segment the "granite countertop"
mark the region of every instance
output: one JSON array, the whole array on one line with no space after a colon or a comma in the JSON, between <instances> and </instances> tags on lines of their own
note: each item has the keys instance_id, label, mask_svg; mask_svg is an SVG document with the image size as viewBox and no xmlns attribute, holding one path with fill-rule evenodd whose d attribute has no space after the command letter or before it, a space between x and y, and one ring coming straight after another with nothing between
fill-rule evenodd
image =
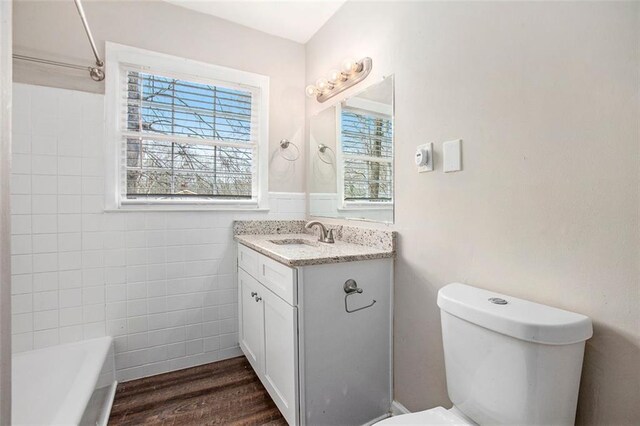
<instances>
[{"instance_id":1,"label":"granite countertop","mask_svg":"<svg viewBox=\"0 0 640 426\"><path fill-rule=\"evenodd\" d=\"M236 241L263 254L272 259L291 267L376 259L394 257L395 253L393 247L374 247L337 240L333 244L319 242L316 235L305 233L274 233L272 234L247 234L235 235ZM293 240L298 244L290 245L273 243L276 241Z\"/></svg>"}]
</instances>

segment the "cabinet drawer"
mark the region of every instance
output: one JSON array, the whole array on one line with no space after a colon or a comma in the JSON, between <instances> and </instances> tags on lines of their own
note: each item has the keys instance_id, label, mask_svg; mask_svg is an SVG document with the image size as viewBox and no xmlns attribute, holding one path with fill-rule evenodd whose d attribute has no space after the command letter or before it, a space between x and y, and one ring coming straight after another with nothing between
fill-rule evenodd
<instances>
[{"instance_id":1,"label":"cabinet drawer","mask_svg":"<svg viewBox=\"0 0 640 426\"><path fill-rule=\"evenodd\" d=\"M259 253L241 244L238 244L238 252L237 256L238 266L255 278L259 279L258 269L259 267Z\"/></svg>"},{"instance_id":2,"label":"cabinet drawer","mask_svg":"<svg viewBox=\"0 0 640 426\"><path fill-rule=\"evenodd\" d=\"M297 305L297 273L296 269L285 266L263 255L259 254L258 263L258 280L266 287L272 291L291 305Z\"/></svg>"}]
</instances>

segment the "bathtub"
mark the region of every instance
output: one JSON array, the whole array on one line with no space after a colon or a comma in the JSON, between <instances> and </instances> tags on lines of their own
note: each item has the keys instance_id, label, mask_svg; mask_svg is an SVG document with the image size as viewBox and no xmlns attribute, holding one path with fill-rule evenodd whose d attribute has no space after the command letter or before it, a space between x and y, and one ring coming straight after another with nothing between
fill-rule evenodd
<instances>
[{"instance_id":1,"label":"bathtub","mask_svg":"<svg viewBox=\"0 0 640 426\"><path fill-rule=\"evenodd\" d=\"M115 378L113 340L110 336L73 343L55 346L37 350L14 354L12 360L12 425L106 425L110 412L117 383Z\"/></svg>"}]
</instances>

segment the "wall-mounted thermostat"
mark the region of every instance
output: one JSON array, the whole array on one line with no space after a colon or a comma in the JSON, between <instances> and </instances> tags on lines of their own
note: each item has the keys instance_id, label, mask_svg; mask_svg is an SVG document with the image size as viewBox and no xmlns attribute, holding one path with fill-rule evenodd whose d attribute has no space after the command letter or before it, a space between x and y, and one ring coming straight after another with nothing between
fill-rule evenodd
<instances>
[{"instance_id":1,"label":"wall-mounted thermostat","mask_svg":"<svg viewBox=\"0 0 640 426\"><path fill-rule=\"evenodd\" d=\"M433 171L433 143L428 143L418 146L415 155L415 163L420 173L429 171Z\"/></svg>"}]
</instances>

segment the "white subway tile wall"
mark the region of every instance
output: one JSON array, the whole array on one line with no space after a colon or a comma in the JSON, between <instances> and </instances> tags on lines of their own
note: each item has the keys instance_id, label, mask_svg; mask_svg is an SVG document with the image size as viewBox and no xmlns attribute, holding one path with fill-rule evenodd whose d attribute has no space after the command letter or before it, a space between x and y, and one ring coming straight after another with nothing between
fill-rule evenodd
<instances>
[{"instance_id":1,"label":"white subway tile wall","mask_svg":"<svg viewBox=\"0 0 640 426\"><path fill-rule=\"evenodd\" d=\"M104 95L21 84L14 84L14 119L12 194L12 270L13 350L17 352L106 335L115 337L117 380L125 381L239 355L237 331L237 286L235 278L235 250L232 238L233 219L302 219L305 214L304 194L270 193L270 212L104 212Z\"/></svg>"}]
</instances>

